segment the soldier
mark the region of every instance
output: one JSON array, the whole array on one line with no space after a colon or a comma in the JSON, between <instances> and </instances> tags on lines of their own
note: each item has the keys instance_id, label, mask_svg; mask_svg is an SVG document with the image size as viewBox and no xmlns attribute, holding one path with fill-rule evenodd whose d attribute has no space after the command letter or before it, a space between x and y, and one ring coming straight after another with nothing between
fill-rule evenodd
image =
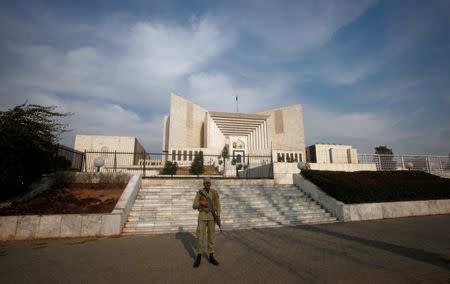
<instances>
[{"instance_id":1,"label":"soldier","mask_svg":"<svg viewBox=\"0 0 450 284\"><path fill-rule=\"evenodd\" d=\"M209 254L209 262L214 265L219 265L219 262L214 258L215 240L215 221L213 216L208 207L208 198L205 196L208 196L212 204L211 205L216 211L218 216L220 216L220 204L219 195L217 191L211 188L211 178L204 178L203 182L204 188L197 192L193 204L193 209L197 209L199 212L198 218L197 235L197 249L196 247L197 256L193 266L195 268L199 267L201 260L201 256L204 251L205 245L205 238L207 232L207 250Z\"/></svg>"}]
</instances>

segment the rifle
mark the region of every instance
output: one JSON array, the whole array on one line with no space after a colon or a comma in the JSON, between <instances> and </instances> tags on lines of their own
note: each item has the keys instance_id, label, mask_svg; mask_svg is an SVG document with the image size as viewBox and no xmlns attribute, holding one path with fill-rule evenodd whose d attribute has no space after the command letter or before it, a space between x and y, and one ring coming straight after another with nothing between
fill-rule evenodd
<instances>
[{"instance_id":1,"label":"rifle","mask_svg":"<svg viewBox=\"0 0 450 284\"><path fill-rule=\"evenodd\" d=\"M220 216L218 215L217 214L216 210L213 208L211 199L210 199L208 195L206 195L201 191L200 190L200 194L206 198L208 202L208 208L212 214L215 222L219 227L221 233L222 233L221 224Z\"/></svg>"}]
</instances>

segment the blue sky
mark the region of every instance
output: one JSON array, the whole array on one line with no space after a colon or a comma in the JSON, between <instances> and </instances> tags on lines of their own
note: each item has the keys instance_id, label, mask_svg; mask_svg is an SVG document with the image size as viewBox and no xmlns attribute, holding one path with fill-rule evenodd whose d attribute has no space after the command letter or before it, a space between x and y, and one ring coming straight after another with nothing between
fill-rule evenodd
<instances>
[{"instance_id":1,"label":"blue sky","mask_svg":"<svg viewBox=\"0 0 450 284\"><path fill-rule=\"evenodd\" d=\"M137 137L149 151L161 151L162 118L169 112L169 93L174 92L210 110L235 111L235 95L239 95L239 111L249 113L296 103L303 104L306 145L321 142L351 144L362 153L372 153L377 145L388 145L396 153L434 154L447 155L450 151L450 1L368 1L134 1L1 1L0 9L0 109L6 109L25 102L58 105L61 110L75 113L67 121L72 131L62 136L62 143L72 147L75 134L131 135Z\"/></svg>"}]
</instances>

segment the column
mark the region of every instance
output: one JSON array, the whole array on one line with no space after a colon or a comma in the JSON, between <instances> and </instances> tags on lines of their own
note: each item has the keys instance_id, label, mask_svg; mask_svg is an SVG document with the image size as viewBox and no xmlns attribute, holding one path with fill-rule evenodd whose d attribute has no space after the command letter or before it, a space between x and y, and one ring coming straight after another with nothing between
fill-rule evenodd
<instances>
[{"instance_id":1,"label":"column","mask_svg":"<svg viewBox=\"0 0 450 284\"><path fill-rule=\"evenodd\" d=\"M264 149L268 149L268 138L266 125L266 121L264 121L263 124L263 133Z\"/></svg>"},{"instance_id":2,"label":"column","mask_svg":"<svg viewBox=\"0 0 450 284\"><path fill-rule=\"evenodd\" d=\"M260 127L257 127L256 134L257 142L257 146L258 150L261 149L261 145L260 132Z\"/></svg>"}]
</instances>

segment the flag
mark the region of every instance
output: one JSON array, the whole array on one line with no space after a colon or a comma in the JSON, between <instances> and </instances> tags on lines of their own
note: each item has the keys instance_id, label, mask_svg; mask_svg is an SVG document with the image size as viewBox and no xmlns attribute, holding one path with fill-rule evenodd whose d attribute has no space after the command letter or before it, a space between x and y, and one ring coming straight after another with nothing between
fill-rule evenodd
<instances>
[{"instance_id":1,"label":"flag","mask_svg":"<svg viewBox=\"0 0 450 284\"><path fill-rule=\"evenodd\" d=\"M238 101L238 96L236 96L236 101Z\"/></svg>"}]
</instances>

